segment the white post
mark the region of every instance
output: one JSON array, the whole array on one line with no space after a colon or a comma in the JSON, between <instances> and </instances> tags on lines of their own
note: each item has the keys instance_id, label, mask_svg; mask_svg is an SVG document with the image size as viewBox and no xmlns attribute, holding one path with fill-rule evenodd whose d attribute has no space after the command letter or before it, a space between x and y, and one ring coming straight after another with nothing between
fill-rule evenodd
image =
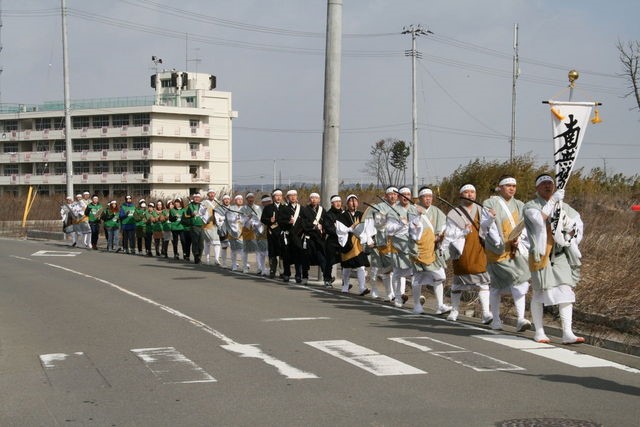
<instances>
[{"instance_id":1,"label":"white post","mask_svg":"<svg viewBox=\"0 0 640 427\"><path fill-rule=\"evenodd\" d=\"M71 135L70 97L69 88L69 69L67 43L67 30L66 17L67 13L66 4L66 0L61 0L62 28L63 62L64 96L65 137L66 147L66 179L67 195L74 197L73 174L73 164L72 159L73 151Z\"/></svg>"},{"instance_id":2,"label":"white post","mask_svg":"<svg viewBox=\"0 0 640 427\"><path fill-rule=\"evenodd\" d=\"M324 119L321 176L321 199L325 206L332 194L337 194L339 189L339 162L338 158L339 148L340 115L341 53L342 13L342 0L328 0L327 16L325 74L324 109Z\"/></svg>"}]
</instances>

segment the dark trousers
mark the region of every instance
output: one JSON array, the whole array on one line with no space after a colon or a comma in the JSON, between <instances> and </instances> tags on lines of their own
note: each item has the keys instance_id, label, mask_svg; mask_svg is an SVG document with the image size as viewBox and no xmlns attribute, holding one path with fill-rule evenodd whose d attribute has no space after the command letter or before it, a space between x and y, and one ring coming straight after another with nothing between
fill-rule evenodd
<instances>
[{"instance_id":1,"label":"dark trousers","mask_svg":"<svg viewBox=\"0 0 640 427\"><path fill-rule=\"evenodd\" d=\"M96 222L90 222L89 225L90 225L91 233L91 243L92 247L96 247L99 236L100 230L100 224Z\"/></svg>"},{"instance_id":2,"label":"dark trousers","mask_svg":"<svg viewBox=\"0 0 640 427\"><path fill-rule=\"evenodd\" d=\"M204 247L204 230L200 227L193 226L190 233L191 237L191 250L194 256L194 260L199 263Z\"/></svg>"},{"instance_id":3,"label":"dark trousers","mask_svg":"<svg viewBox=\"0 0 640 427\"><path fill-rule=\"evenodd\" d=\"M135 248L136 230L134 229L123 229L122 232L123 236L122 240L123 248L126 252L130 251L135 253Z\"/></svg>"}]
</instances>

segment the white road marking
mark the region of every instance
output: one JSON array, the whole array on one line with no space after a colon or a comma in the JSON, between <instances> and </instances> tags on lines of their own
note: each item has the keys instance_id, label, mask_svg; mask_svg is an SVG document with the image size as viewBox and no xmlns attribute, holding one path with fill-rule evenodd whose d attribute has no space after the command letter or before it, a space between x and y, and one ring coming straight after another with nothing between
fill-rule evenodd
<instances>
[{"instance_id":1,"label":"white road marking","mask_svg":"<svg viewBox=\"0 0 640 427\"><path fill-rule=\"evenodd\" d=\"M39 356L45 375L50 385L63 390L90 390L103 389L111 386L107 380L96 367L88 355L83 352L77 352L73 353L60 353L44 354Z\"/></svg>"},{"instance_id":2,"label":"white road marking","mask_svg":"<svg viewBox=\"0 0 640 427\"><path fill-rule=\"evenodd\" d=\"M330 317L292 317L290 318L282 318L266 319L262 321L266 322L270 322L287 321L298 321L319 320L330 320Z\"/></svg>"},{"instance_id":3,"label":"white road marking","mask_svg":"<svg viewBox=\"0 0 640 427\"><path fill-rule=\"evenodd\" d=\"M439 340L424 336L416 337L392 337L388 339L417 349L448 360L479 372L501 371L512 370L526 370L523 368L512 364L492 357L484 354L468 350L462 347L458 346ZM416 341L426 341L430 342L431 347L413 342Z\"/></svg>"},{"instance_id":4,"label":"white road marking","mask_svg":"<svg viewBox=\"0 0 640 427\"><path fill-rule=\"evenodd\" d=\"M82 253L83 252L75 251L58 251L42 250L34 253L30 256L36 256L59 257L73 257L78 255Z\"/></svg>"},{"instance_id":5,"label":"white road marking","mask_svg":"<svg viewBox=\"0 0 640 427\"><path fill-rule=\"evenodd\" d=\"M579 368L607 367L611 367L634 373L640 373L640 370L617 363L571 350L557 347L549 344L537 343L535 341L519 337L504 335L492 336L494 335L474 335L474 337L493 342L553 360Z\"/></svg>"},{"instance_id":6,"label":"white road marking","mask_svg":"<svg viewBox=\"0 0 640 427\"><path fill-rule=\"evenodd\" d=\"M192 361L172 347L160 347L158 348L151 348L131 349L130 351L143 361L149 370L165 384L186 383L195 383L216 382L217 380Z\"/></svg>"},{"instance_id":7,"label":"white road marking","mask_svg":"<svg viewBox=\"0 0 640 427\"><path fill-rule=\"evenodd\" d=\"M39 357L44 368L51 369L57 367L55 362L64 361L71 355L63 353L54 353L41 355ZM76 352L72 354L79 356L85 354L82 352Z\"/></svg>"},{"instance_id":8,"label":"white road marking","mask_svg":"<svg viewBox=\"0 0 640 427\"><path fill-rule=\"evenodd\" d=\"M306 342L306 344L318 349L378 376L412 375L419 374L426 374L426 372L411 366L402 362L346 340L331 340L329 341L318 341Z\"/></svg>"},{"instance_id":9,"label":"white road marking","mask_svg":"<svg viewBox=\"0 0 640 427\"><path fill-rule=\"evenodd\" d=\"M49 263L45 263L45 265L100 282L128 295L154 306L187 322L207 333L217 338L225 343L222 347L235 352L234 348L239 348L243 346L224 334L214 329L208 325L179 311L133 292L106 280L61 266ZM318 378L314 375L297 369L287 364L261 352L257 353L253 351L254 356L246 356L249 357L257 357L263 360L267 365L276 366L276 360L279 367L279 372L291 379L308 378ZM291 378L282 372L295 373Z\"/></svg>"},{"instance_id":10,"label":"white road marking","mask_svg":"<svg viewBox=\"0 0 640 427\"><path fill-rule=\"evenodd\" d=\"M263 362L276 368L281 375L291 379L308 379L319 378L315 374L303 371L293 367L284 362L264 353L254 344L241 344L236 343L224 345L222 347L231 352L238 353L240 357L251 358L256 358L262 360Z\"/></svg>"}]
</instances>

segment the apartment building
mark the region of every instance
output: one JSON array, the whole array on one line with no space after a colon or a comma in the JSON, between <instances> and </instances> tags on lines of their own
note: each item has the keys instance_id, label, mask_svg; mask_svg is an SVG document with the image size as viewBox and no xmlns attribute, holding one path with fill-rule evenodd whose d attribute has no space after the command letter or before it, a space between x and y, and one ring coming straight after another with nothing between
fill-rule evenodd
<instances>
[{"instance_id":1,"label":"apartment building","mask_svg":"<svg viewBox=\"0 0 640 427\"><path fill-rule=\"evenodd\" d=\"M80 100L71 102L71 135L73 151L66 153L64 107L63 102L46 102L42 105L0 104L0 195L24 195L30 186L37 187L39 193L63 197L66 193L67 171L66 159L70 154L73 164L74 193L88 191L104 197L119 197L125 194L171 197L209 188L230 189L232 181L232 120L238 113L232 110L231 93L216 90L216 77L208 74L173 71L158 72L151 77L151 86L156 92L151 96Z\"/></svg>"}]
</instances>

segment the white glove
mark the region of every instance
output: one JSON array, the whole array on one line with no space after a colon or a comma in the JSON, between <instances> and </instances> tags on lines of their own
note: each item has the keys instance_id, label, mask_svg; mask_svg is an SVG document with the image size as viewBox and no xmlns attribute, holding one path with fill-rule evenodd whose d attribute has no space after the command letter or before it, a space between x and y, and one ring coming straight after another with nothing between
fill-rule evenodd
<instances>
[{"instance_id":1,"label":"white glove","mask_svg":"<svg viewBox=\"0 0 640 427\"><path fill-rule=\"evenodd\" d=\"M564 189L559 189L551 196L551 200L556 203L559 202L563 201L565 193Z\"/></svg>"}]
</instances>

